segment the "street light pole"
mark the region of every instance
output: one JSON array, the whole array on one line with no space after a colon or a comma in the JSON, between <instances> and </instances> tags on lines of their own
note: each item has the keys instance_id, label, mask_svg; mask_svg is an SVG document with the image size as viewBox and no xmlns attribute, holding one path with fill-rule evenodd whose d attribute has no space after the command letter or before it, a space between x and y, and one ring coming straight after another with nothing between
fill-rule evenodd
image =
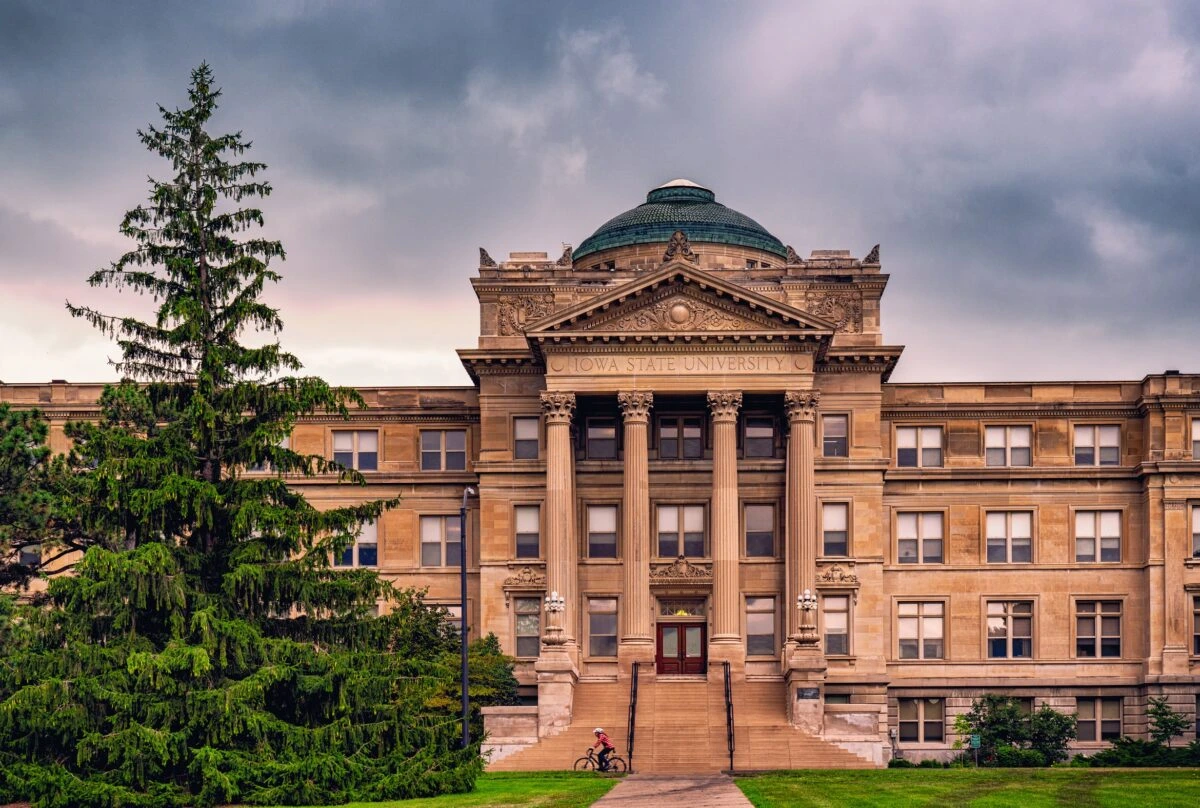
<instances>
[{"instance_id":1,"label":"street light pole","mask_svg":"<svg viewBox=\"0 0 1200 808\"><path fill-rule=\"evenodd\" d=\"M461 669L461 698L462 748L466 749L470 742L469 717L469 684L467 639L468 625L468 598L467 575L468 539L467 500L476 493L476 489L470 485L464 488L460 513L460 604L461 614L460 637Z\"/></svg>"}]
</instances>

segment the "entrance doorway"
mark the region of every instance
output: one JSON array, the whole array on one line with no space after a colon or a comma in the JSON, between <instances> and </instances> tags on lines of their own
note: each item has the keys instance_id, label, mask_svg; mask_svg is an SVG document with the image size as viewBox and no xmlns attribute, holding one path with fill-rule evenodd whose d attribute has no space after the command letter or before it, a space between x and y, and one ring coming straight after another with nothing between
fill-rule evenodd
<instances>
[{"instance_id":1,"label":"entrance doorway","mask_svg":"<svg viewBox=\"0 0 1200 808\"><path fill-rule=\"evenodd\" d=\"M656 669L658 674L698 674L702 675L707 673L706 636L706 627L705 623L687 622L659 622L657 626Z\"/></svg>"}]
</instances>

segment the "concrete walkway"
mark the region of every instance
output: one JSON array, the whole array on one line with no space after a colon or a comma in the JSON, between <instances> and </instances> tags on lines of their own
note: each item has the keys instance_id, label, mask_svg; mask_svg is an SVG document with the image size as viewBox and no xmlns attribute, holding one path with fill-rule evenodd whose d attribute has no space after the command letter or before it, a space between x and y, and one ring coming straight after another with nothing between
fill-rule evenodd
<instances>
[{"instance_id":1,"label":"concrete walkway","mask_svg":"<svg viewBox=\"0 0 1200 808\"><path fill-rule=\"evenodd\" d=\"M752 808L751 804L727 775L672 775L634 774L626 777L605 796L594 804L592 808L626 808L652 805L656 808Z\"/></svg>"}]
</instances>

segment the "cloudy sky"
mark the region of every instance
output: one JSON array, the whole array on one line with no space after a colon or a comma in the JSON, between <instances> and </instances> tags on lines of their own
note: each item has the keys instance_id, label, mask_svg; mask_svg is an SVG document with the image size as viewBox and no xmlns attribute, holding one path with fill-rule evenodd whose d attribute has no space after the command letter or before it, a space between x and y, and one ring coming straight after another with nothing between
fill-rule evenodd
<instances>
[{"instance_id":1,"label":"cloudy sky","mask_svg":"<svg viewBox=\"0 0 1200 808\"><path fill-rule=\"evenodd\" d=\"M885 339L908 346L894 381L1137 377L1169 368L1200 371L1200 48L1200 2L1174 2L694 2L162 2L110 3L0 0L0 380L109 380L112 344L63 310L66 298L124 314L135 301L84 286L86 276L128 247L116 231L122 213L144 198L147 176L166 173L138 144L134 130L156 120L156 104L180 105L191 66L208 59L225 94L218 127L245 131L277 191L265 204L271 232L285 243L284 281L270 296L285 316L284 342L316 373L349 384L461 384L467 381L452 349L474 345L478 314L469 284L480 244L496 256L579 243L606 219L641 202L647 189L678 175L696 180L800 251L845 248L860 256L878 241L891 282L883 303Z\"/></svg>"}]
</instances>

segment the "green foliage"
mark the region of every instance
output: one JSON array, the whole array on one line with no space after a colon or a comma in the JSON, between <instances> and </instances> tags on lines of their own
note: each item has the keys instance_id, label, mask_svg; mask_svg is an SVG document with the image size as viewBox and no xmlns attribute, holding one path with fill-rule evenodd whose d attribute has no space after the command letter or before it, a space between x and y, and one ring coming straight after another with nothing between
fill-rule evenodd
<instances>
[{"instance_id":1,"label":"green foliage","mask_svg":"<svg viewBox=\"0 0 1200 808\"><path fill-rule=\"evenodd\" d=\"M956 732L959 736L980 735L979 760L984 765L1044 766L1067 759L1067 745L1076 735L1076 718L1063 714L1045 705L1031 714L1024 713L1017 699L1001 695L987 694L975 701L969 711L956 717ZM1020 755L1016 752L1035 752L1037 755ZM1002 748L1005 758L1001 759Z\"/></svg>"},{"instance_id":2,"label":"green foliage","mask_svg":"<svg viewBox=\"0 0 1200 808\"><path fill-rule=\"evenodd\" d=\"M1039 709L1033 712L1029 719L1029 736L1028 741L1030 750L1037 751L1045 761L1039 765L1048 765L1066 760L1068 756L1067 750L1069 742L1077 737L1077 720L1074 716L1061 713L1045 704Z\"/></svg>"},{"instance_id":3,"label":"green foliage","mask_svg":"<svg viewBox=\"0 0 1200 808\"><path fill-rule=\"evenodd\" d=\"M1200 767L1200 740L1193 741L1185 747L1169 747L1157 741L1122 737L1113 741L1111 747L1098 752L1088 758L1088 764L1093 767Z\"/></svg>"},{"instance_id":4,"label":"green foliage","mask_svg":"<svg viewBox=\"0 0 1200 808\"><path fill-rule=\"evenodd\" d=\"M1150 697L1147 712L1150 724L1149 734L1152 741L1168 746L1174 738L1182 735L1192 727L1192 720L1186 715L1171 708L1165 697Z\"/></svg>"},{"instance_id":5,"label":"green foliage","mask_svg":"<svg viewBox=\"0 0 1200 808\"><path fill-rule=\"evenodd\" d=\"M1047 765L1047 759L1042 753L1035 749L1028 749L1005 745L996 748L995 765L1002 768L1043 767Z\"/></svg>"},{"instance_id":6,"label":"green foliage","mask_svg":"<svg viewBox=\"0 0 1200 808\"><path fill-rule=\"evenodd\" d=\"M903 758L894 758L889 760L887 766L889 768L917 768L917 764L913 763L913 762Z\"/></svg>"},{"instance_id":7,"label":"green foliage","mask_svg":"<svg viewBox=\"0 0 1200 808\"><path fill-rule=\"evenodd\" d=\"M44 807L318 804L426 796L469 790L481 769L478 744L459 749L457 636L417 592L397 590L371 570L333 568L330 561L396 501L369 501L330 510L316 510L288 482L317 474L359 485L363 477L324 459L280 446L298 418L317 413L345 417L362 402L355 392L295 373L301 364L270 337L283 327L277 312L260 300L265 284L280 279L268 264L284 256L280 244L244 233L264 223L261 211L237 205L270 192L260 164L238 160L250 145L237 133L212 137L206 129L219 95L204 64L192 73L188 108L162 111L163 125L139 133L143 144L169 162L173 176L150 182L150 201L126 214L120 229L136 246L89 281L150 296L157 306L150 322L69 305L68 310L118 338L124 381L105 390L98 422L67 425L75 447L54 474L14 490L44 503L36 530L48 529L81 553L73 575L54 577L42 604L0 599L0 801L31 800ZM480 700L511 698L511 669L493 639L472 649ZM33 468L47 464L37 416L21 414L2 450ZM244 469L263 464L272 472L248 475Z\"/></svg>"}]
</instances>

